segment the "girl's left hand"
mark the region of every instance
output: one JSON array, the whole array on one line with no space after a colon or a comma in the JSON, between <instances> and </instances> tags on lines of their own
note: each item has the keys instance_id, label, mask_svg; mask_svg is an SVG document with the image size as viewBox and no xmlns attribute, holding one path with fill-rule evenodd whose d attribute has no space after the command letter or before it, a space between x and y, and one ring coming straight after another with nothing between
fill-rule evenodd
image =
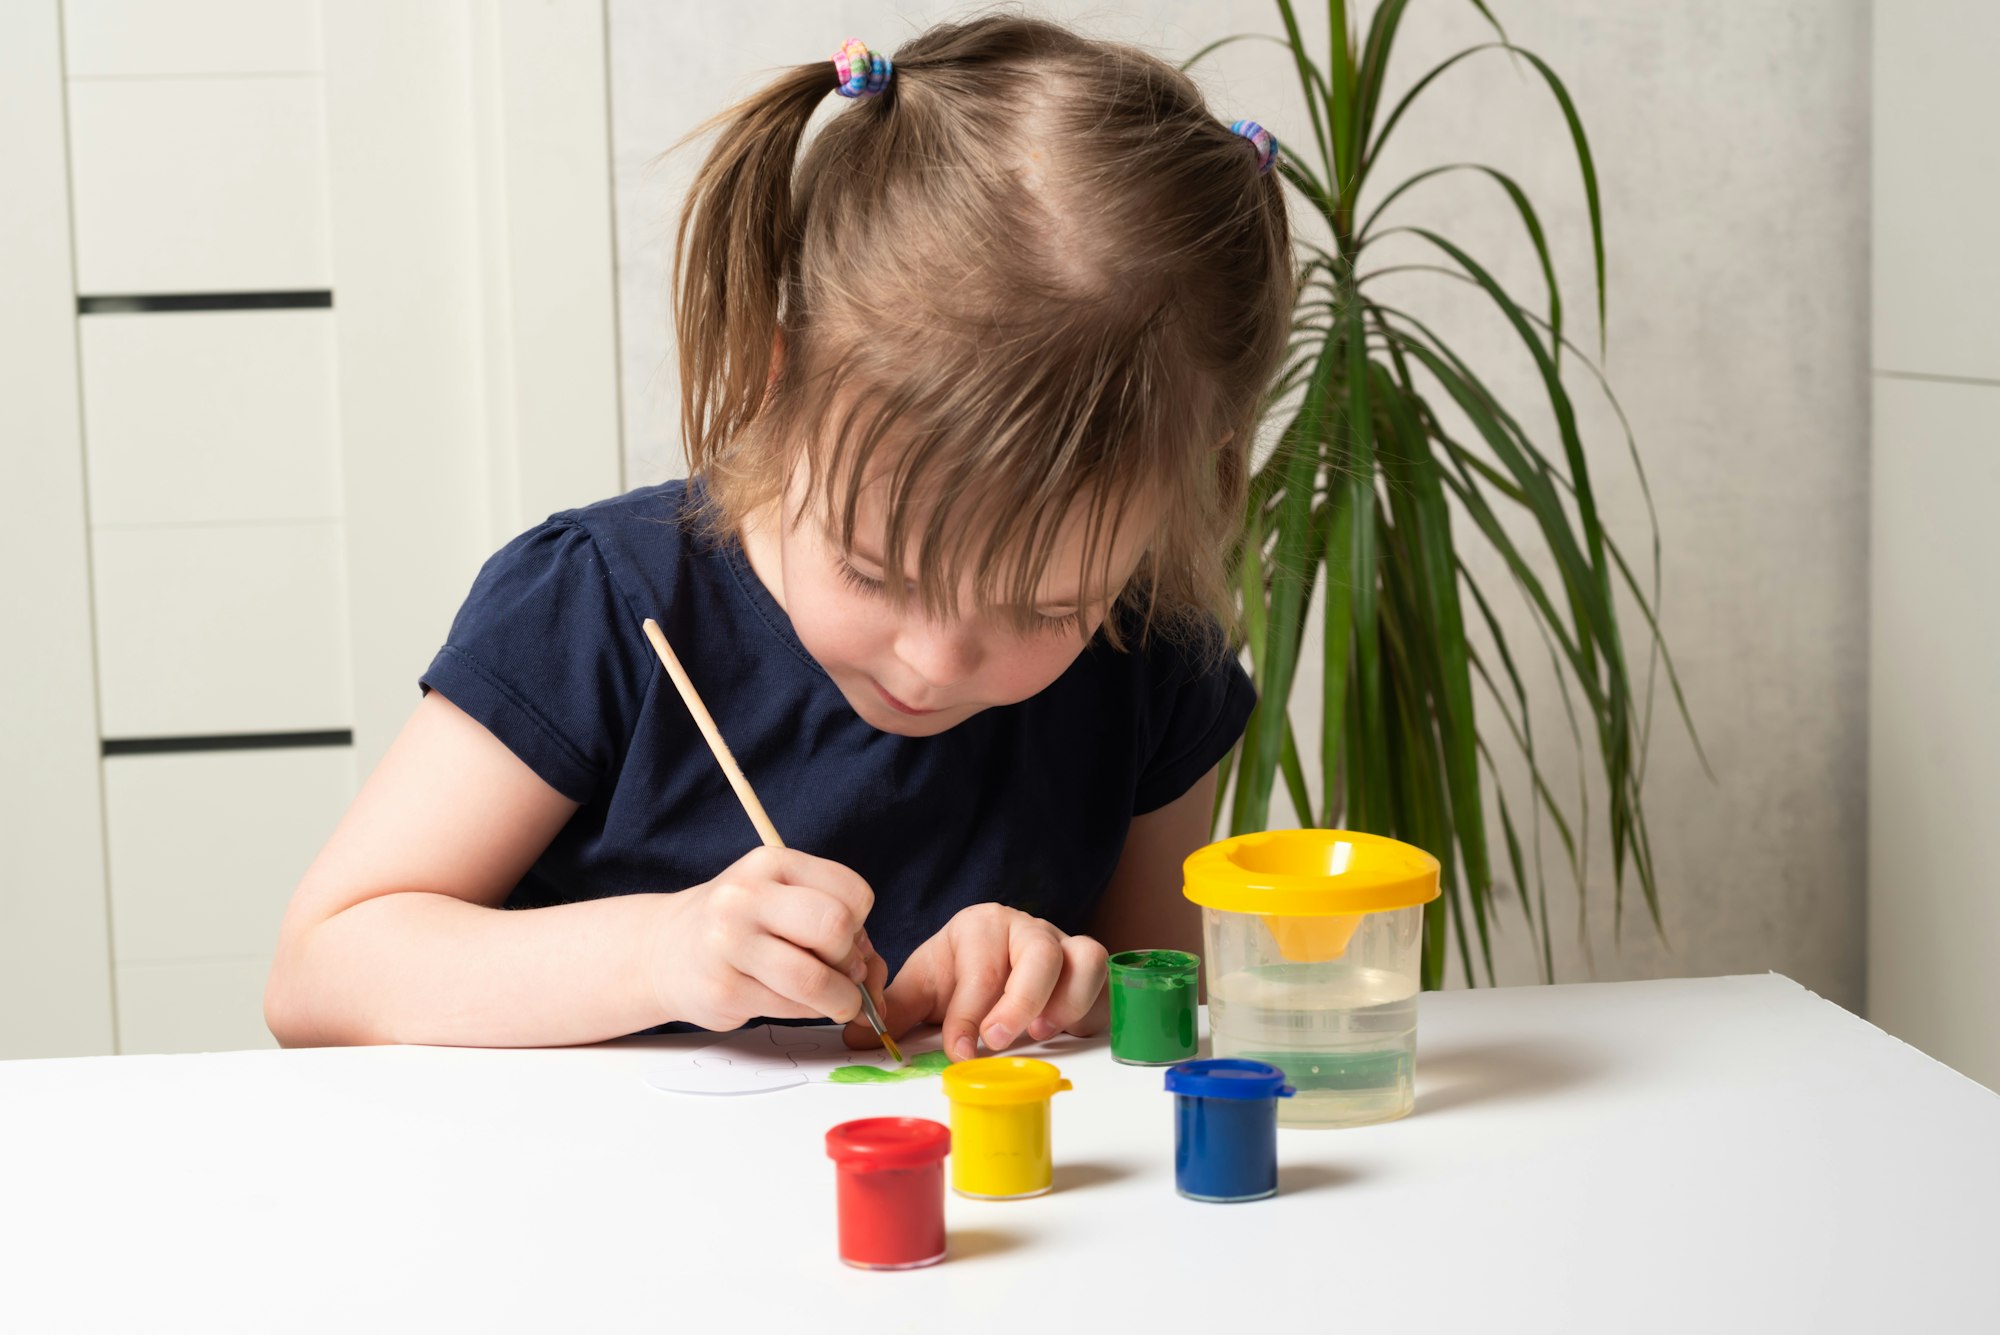
<instances>
[{"instance_id":1,"label":"girl's left hand","mask_svg":"<svg viewBox=\"0 0 2000 1335\"><path fill-rule=\"evenodd\" d=\"M1023 1035L1038 1042L1063 1032L1088 1036L1106 1025L1106 949L1091 937L1065 934L1048 921L990 902L965 908L911 955L885 993L885 1025L896 1038L922 1022L942 1025L943 1050L955 1061L975 1057L979 1039L992 1051L1002 1051ZM879 1040L864 1021L848 1025L844 1037L850 1047L875 1047Z\"/></svg>"}]
</instances>

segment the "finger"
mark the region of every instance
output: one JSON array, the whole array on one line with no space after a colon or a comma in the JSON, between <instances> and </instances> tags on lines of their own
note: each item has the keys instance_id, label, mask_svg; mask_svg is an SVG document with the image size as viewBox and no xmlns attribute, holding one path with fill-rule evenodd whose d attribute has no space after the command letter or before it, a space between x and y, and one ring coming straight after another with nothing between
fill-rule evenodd
<instances>
[{"instance_id":1,"label":"finger","mask_svg":"<svg viewBox=\"0 0 2000 1335\"><path fill-rule=\"evenodd\" d=\"M1005 1050L1043 1011L1064 970L1065 954L1055 928L1024 916L1015 920L1009 932L1010 968L1002 995L984 1018L980 1029L990 1051Z\"/></svg>"},{"instance_id":2,"label":"finger","mask_svg":"<svg viewBox=\"0 0 2000 1335\"><path fill-rule=\"evenodd\" d=\"M871 976L879 972L881 978L877 979L875 984L878 994L887 976L887 964L875 948L864 924L857 937L857 950L866 963Z\"/></svg>"},{"instance_id":3,"label":"finger","mask_svg":"<svg viewBox=\"0 0 2000 1335\"><path fill-rule=\"evenodd\" d=\"M898 1038L920 1025L939 1022L942 1018L949 974L949 947L942 933L918 948L882 993L881 1010L885 1028L890 1036ZM879 1040L864 1020L849 1031L851 1046L878 1046Z\"/></svg>"},{"instance_id":4,"label":"finger","mask_svg":"<svg viewBox=\"0 0 2000 1335\"><path fill-rule=\"evenodd\" d=\"M825 961L789 942L772 936L759 936L746 943L737 969L793 1006L804 1008L801 1016L826 1017L845 1024L859 1014L860 1006L855 980L829 967Z\"/></svg>"},{"instance_id":5,"label":"finger","mask_svg":"<svg viewBox=\"0 0 2000 1335\"><path fill-rule=\"evenodd\" d=\"M719 1030L735 1029L755 1018L790 1019L820 1019L820 1012L777 993L755 977L732 968L727 971L728 980L723 986L719 1008L710 1019L701 1021L704 1027Z\"/></svg>"},{"instance_id":6,"label":"finger","mask_svg":"<svg viewBox=\"0 0 2000 1335\"><path fill-rule=\"evenodd\" d=\"M898 1028L897 1011L892 992L884 987L888 967L880 956L871 954L868 959L867 971L863 984L868 990L890 1036L897 1037L917 1021L912 1020ZM851 1021L843 1032L843 1039L849 1048L869 1048L881 1046L881 1039L863 1013Z\"/></svg>"},{"instance_id":7,"label":"finger","mask_svg":"<svg viewBox=\"0 0 2000 1335\"><path fill-rule=\"evenodd\" d=\"M942 1034L945 1052L954 1060L968 1060L976 1056L979 1027L1002 996L1008 975L1007 940L999 933L965 933L952 943L949 978L943 1005Z\"/></svg>"},{"instance_id":8,"label":"finger","mask_svg":"<svg viewBox=\"0 0 2000 1335\"><path fill-rule=\"evenodd\" d=\"M874 893L865 879L841 863L786 848L766 848L745 856L744 862L757 861L761 872L784 884L819 890L832 895L846 905L858 922L866 919L874 904Z\"/></svg>"},{"instance_id":9,"label":"finger","mask_svg":"<svg viewBox=\"0 0 2000 1335\"><path fill-rule=\"evenodd\" d=\"M1086 1036L1100 1031L1105 1024L1107 956L1105 949L1091 937L1073 935L1063 942L1064 963L1061 976L1040 1016L1029 1027L1030 1036L1038 1042L1065 1031Z\"/></svg>"},{"instance_id":10,"label":"finger","mask_svg":"<svg viewBox=\"0 0 2000 1335\"><path fill-rule=\"evenodd\" d=\"M781 939L815 955L848 978L851 984L865 979L871 958L861 949L862 925L847 902L816 887L780 885L771 893L758 896L755 905L755 924L761 933Z\"/></svg>"}]
</instances>

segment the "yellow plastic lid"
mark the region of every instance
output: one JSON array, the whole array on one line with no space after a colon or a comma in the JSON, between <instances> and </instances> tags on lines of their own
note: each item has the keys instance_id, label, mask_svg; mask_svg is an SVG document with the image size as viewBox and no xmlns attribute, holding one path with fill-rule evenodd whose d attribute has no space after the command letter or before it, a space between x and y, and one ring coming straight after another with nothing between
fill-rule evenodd
<instances>
[{"instance_id":1,"label":"yellow plastic lid","mask_svg":"<svg viewBox=\"0 0 2000 1335\"><path fill-rule=\"evenodd\" d=\"M977 1104L1004 1104L1027 1103L1046 1099L1057 1092L1072 1089L1071 1083L1060 1076L1058 1068L1048 1062L1025 1057L992 1056L952 1063L941 1074L945 1095L952 1100Z\"/></svg>"},{"instance_id":2,"label":"yellow plastic lid","mask_svg":"<svg viewBox=\"0 0 2000 1335\"><path fill-rule=\"evenodd\" d=\"M1184 896L1198 905L1225 911L1290 916L1363 914L1422 905L1439 896L1440 865L1435 857L1411 845L1380 836L1337 830L1300 829L1250 833L1212 844L1190 855L1184 862Z\"/></svg>"}]
</instances>

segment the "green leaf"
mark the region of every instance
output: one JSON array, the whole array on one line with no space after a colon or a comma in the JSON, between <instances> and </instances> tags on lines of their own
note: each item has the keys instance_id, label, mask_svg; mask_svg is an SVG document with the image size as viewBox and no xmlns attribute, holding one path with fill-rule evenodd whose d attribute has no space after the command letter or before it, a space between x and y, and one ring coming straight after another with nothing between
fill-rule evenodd
<instances>
[{"instance_id":1,"label":"green leaf","mask_svg":"<svg viewBox=\"0 0 2000 1335\"><path fill-rule=\"evenodd\" d=\"M1313 809L1291 721L1287 716L1284 727L1283 748L1281 754L1281 769L1287 785L1288 794L1300 825L1305 828L1311 826Z\"/></svg>"},{"instance_id":2,"label":"green leaf","mask_svg":"<svg viewBox=\"0 0 2000 1335\"><path fill-rule=\"evenodd\" d=\"M1353 658L1354 604L1357 583L1354 540L1356 489L1337 480L1330 483L1328 504L1331 512L1323 552L1326 569L1321 722L1322 809L1320 826L1337 829L1342 819L1342 763L1345 753L1345 727L1347 718L1349 668Z\"/></svg>"},{"instance_id":3,"label":"green leaf","mask_svg":"<svg viewBox=\"0 0 2000 1335\"><path fill-rule=\"evenodd\" d=\"M1229 792L1229 785L1233 767L1237 754L1237 749L1233 748L1225 754L1218 764L1216 786L1212 802L1211 816L1209 824L1209 837L1212 842L1220 828L1222 811Z\"/></svg>"},{"instance_id":4,"label":"green leaf","mask_svg":"<svg viewBox=\"0 0 2000 1335\"><path fill-rule=\"evenodd\" d=\"M1421 424L1388 372L1377 370L1372 392L1399 423L1398 436L1413 442L1407 474L1406 508L1415 590L1434 656L1433 705L1458 854L1465 873L1463 890L1474 914L1490 982L1494 976L1486 910L1492 883L1479 772L1469 656L1458 589L1458 563L1443 486Z\"/></svg>"},{"instance_id":5,"label":"green leaf","mask_svg":"<svg viewBox=\"0 0 2000 1335\"><path fill-rule=\"evenodd\" d=\"M1355 134L1357 144L1366 144L1370 134L1396 33L1409 0L1383 0L1373 15L1357 66L1357 113Z\"/></svg>"},{"instance_id":6,"label":"green leaf","mask_svg":"<svg viewBox=\"0 0 2000 1335\"><path fill-rule=\"evenodd\" d=\"M1581 120L1566 86L1541 57L1504 39L1463 49L1437 64L1403 95L1364 156L1358 175L1362 177L1377 158L1396 123L1420 95L1443 74L1471 56L1490 50L1503 50L1529 62L1542 77L1562 111L1577 158L1589 216L1595 270L1597 307L1601 353L1608 336L1606 325L1606 274L1601 205L1594 161Z\"/></svg>"},{"instance_id":7,"label":"green leaf","mask_svg":"<svg viewBox=\"0 0 2000 1335\"><path fill-rule=\"evenodd\" d=\"M1340 460L1341 484L1349 489L1351 606L1349 614L1354 648L1354 687L1350 714L1347 799L1355 826L1366 832L1385 832L1392 824L1388 760L1388 725L1382 712L1383 692L1378 617L1379 602L1376 542L1376 462L1362 305L1357 301L1350 304L1343 345L1347 374L1346 455Z\"/></svg>"},{"instance_id":8,"label":"green leaf","mask_svg":"<svg viewBox=\"0 0 2000 1335\"><path fill-rule=\"evenodd\" d=\"M1472 5L1480 12L1494 29L1503 42L1508 41L1506 33L1483 0L1471 0Z\"/></svg>"},{"instance_id":9,"label":"green leaf","mask_svg":"<svg viewBox=\"0 0 2000 1335\"><path fill-rule=\"evenodd\" d=\"M1299 75L1314 133L1313 142L1319 150L1329 181L1337 185L1341 178L1330 144L1322 112L1322 103L1332 102L1332 94L1319 95L1322 86L1331 87L1331 81L1317 82L1315 77L1317 73L1308 56L1290 0L1276 0Z\"/></svg>"},{"instance_id":10,"label":"green leaf","mask_svg":"<svg viewBox=\"0 0 2000 1335\"><path fill-rule=\"evenodd\" d=\"M1614 914L1622 916L1623 869L1628 856L1640 858L1635 869L1651 904L1653 879L1632 767L1629 692L1626 687L1608 592L1596 588L1547 473L1532 466L1532 448L1523 449L1508 431L1518 429L1460 374L1459 368L1418 341L1410 341L1407 349L1451 393L1520 485L1564 574L1565 589L1578 613L1574 638L1474 485L1456 485L1454 493L1509 566L1574 671L1575 682L1591 702L1607 784L1609 832L1614 861ZM1602 649L1607 678L1598 680L1598 649Z\"/></svg>"},{"instance_id":11,"label":"green leaf","mask_svg":"<svg viewBox=\"0 0 2000 1335\"><path fill-rule=\"evenodd\" d=\"M1546 789L1537 759L1530 702L1505 632L1478 584L1460 562L1460 577L1473 599L1513 689L1520 716L1517 722L1479 655L1471 655L1471 664L1487 687L1496 706L1522 752L1531 778L1529 806L1537 888L1542 908L1540 937L1545 980L1553 982L1553 962L1546 903L1546 886L1540 840L1540 793ZM1535 916L1529 906L1527 886L1505 796L1486 743L1481 739L1478 746L1496 775L1495 793L1506 832L1524 913L1528 916L1531 932L1535 927Z\"/></svg>"},{"instance_id":12,"label":"green leaf","mask_svg":"<svg viewBox=\"0 0 2000 1335\"><path fill-rule=\"evenodd\" d=\"M1508 44L1510 49L1529 61L1541 74L1561 107L1577 156L1586 196L1595 265L1597 308L1601 354L1608 341L1606 298L1606 267L1601 205L1593 159L1579 114L1565 85L1543 59L1531 51Z\"/></svg>"},{"instance_id":13,"label":"green leaf","mask_svg":"<svg viewBox=\"0 0 2000 1335\"><path fill-rule=\"evenodd\" d=\"M1359 149L1354 137L1356 112L1352 44L1347 16L1346 0L1328 0L1329 41L1328 118L1333 157L1330 179L1335 191L1337 211L1344 221L1351 213L1352 196L1359 163ZM1346 250L1346 230L1344 226L1336 230L1336 238L1342 250Z\"/></svg>"},{"instance_id":14,"label":"green leaf","mask_svg":"<svg viewBox=\"0 0 2000 1335\"><path fill-rule=\"evenodd\" d=\"M1496 182L1508 196L1522 221L1540 265L1548 292L1549 312L1547 323L1558 349L1562 344L1562 310L1559 284L1542 225L1527 195L1512 177L1486 165L1475 163L1453 163L1419 172L1401 183L1379 201L1357 233L1365 245L1378 218L1400 196L1418 184L1452 172L1470 171L1481 173ZM1414 268L1423 266L1397 266L1401 268Z\"/></svg>"},{"instance_id":15,"label":"green leaf","mask_svg":"<svg viewBox=\"0 0 2000 1335\"><path fill-rule=\"evenodd\" d=\"M1325 436L1324 418L1337 362L1333 344L1327 344L1299 412L1285 432L1279 448L1284 461L1277 496L1278 509L1274 549L1268 574L1268 611L1262 630L1262 653L1253 652L1259 687L1259 702L1248 723L1243 759L1238 769L1232 824L1237 831L1264 828L1286 725L1286 709L1296 665L1306 601L1310 565L1316 565L1317 555L1311 546L1311 521L1320 461L1319 443Z\"/></svg>"},{"instance_id":16,"label":"green leaf","mask_svg":"<svg viewBox=\"0 0 2000 1335\"><path fill-rule=\"evenodd\" d=\"M1284 39L1271 34L1261 33L1243 33L1226 36L1206 44L1178 65L1181 72L1187 72L1213 52L1240 42L1257 41L1269 43L1286 49L1294 55L1297 62L1308 72L1323 98L1329 97L1325 77L1311 60Z\"/></svg>"}]
</instances>

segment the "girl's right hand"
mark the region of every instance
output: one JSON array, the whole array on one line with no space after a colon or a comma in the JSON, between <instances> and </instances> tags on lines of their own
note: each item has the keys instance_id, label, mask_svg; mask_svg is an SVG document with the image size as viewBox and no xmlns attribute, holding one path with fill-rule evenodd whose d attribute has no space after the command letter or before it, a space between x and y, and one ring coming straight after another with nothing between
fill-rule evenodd
<instances>
[{"instance_id":1,"label":"girl's right hand","mask_svg":"<svg viewBox=\"0 0 2000 1335\"><path fill-rule=\"evenodd\" d=\"M855 1019L861 1010L856 984L866 985L880 1007L886 967L869 942L863 925L874 900L872 890L861 877L841 864L785 848L760 847L746 854L711 881L661 897L648 954L655 997L666 1018L717 1030L735 1029L754 1017Z\"/></svg>"}]
</instances>

